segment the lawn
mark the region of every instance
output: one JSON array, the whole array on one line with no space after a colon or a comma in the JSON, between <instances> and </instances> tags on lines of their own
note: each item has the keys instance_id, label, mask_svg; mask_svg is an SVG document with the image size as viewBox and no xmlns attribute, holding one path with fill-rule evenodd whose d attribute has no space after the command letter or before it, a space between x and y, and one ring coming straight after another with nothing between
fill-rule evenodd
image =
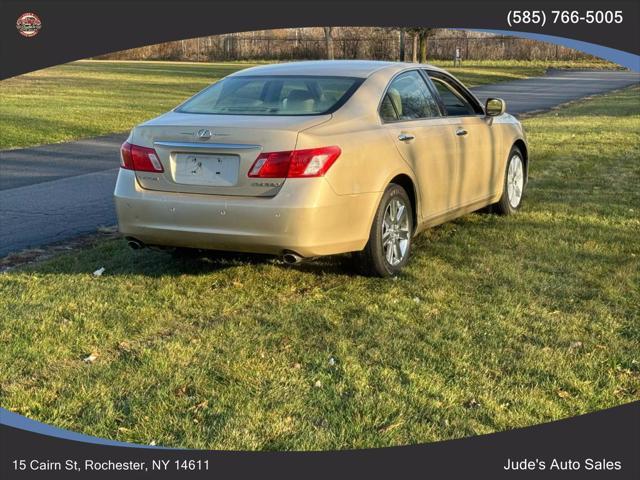
<instances>
[{"instance_id":1,"label":"lawn","mask_svg":"<svg viewBox=\"0 0 640 480\"><path fill-rule=\"evenodd\" d=\"M533 425L614 406L640 398L639 184L640 130L639 88L593 98L525 121L533 154L529 189L523 210L512 218L474 213L420 235L407 271L393 281L352 275L339 257L288 268L273 259L243 256L180 261L163 252L129 250L122 239L100 241L88 248L0 275L0 406L43 422L88 434L125 441L181 447L219 449L335 449L388 446L450 439ZM91 275L98 267L106 267L101 277Z\"/></svg>"},{"instance_id":2,"label":"lawn","mask_svg":"<svg viewBox=\"0 0 640 480\"><path fill-rule=\"evenodd\" d=\"M432 63L449 71L469 87L540 76L544 75L547 70L552 69L613 69L620 68L615 64L602 60L551 61L538 60L534 61L505 60L487 60L485 61L465 61L462 67L453 67L453 61L436 61Z\"/></svg>"},{"instance_id":3,"label":"lawn","mask_svg":"<svg viewBox=\"0 0 640 480\"><path fill-rule=\"evenodd\" d=\"M115 61L80 61L49 68L0 82L0 119L0 149L17 148L66 141L129 130L136 124L165 112L214 81L233 72L254 65L247 63L214 63ZM542 75L546 68L595 68L612 67L610 63L599 61L565 62L533 62L495 61L467 63L463 68L454 68L450 70L470 86ZM451 62L441 62L448 67Z\"/></svg>"}]
</instances>

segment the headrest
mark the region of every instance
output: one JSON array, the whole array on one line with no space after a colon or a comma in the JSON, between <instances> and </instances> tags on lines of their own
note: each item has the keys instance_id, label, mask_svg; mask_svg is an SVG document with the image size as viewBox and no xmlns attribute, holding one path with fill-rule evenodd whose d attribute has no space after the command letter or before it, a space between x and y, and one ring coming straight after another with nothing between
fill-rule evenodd
<instances>
[{"instance_id":1,"label":"headrest","mask_svg":"<svg viewBox=\"0 0 640 480\"><path fill-rule=\"evenodd\" d=\"M312 94L305 90L292 90L287 96L283 102L283 110L288 112L299 113L313 113L315 110L315 100Z\"/></svg>"},{"instance_id":2,"label":"headrest","mask_svg":"<svg viewBox=\"0 0 640 480\"><path fill-rule=\"evenodd\" d=\"M389 88L388 93L389 97L398 114L398 117L402 117L403 111L401 98L400 94L398 90L394 88Z\"/></svg>"}]
</instances>

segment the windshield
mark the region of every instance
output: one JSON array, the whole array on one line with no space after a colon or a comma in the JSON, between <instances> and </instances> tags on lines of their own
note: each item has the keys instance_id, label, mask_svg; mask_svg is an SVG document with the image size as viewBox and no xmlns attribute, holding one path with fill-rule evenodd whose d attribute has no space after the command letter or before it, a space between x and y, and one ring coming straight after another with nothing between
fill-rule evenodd
<instances>
[{"instance_id":1,"label":"windshield","mask_svg":"<svg viewBox=\"0 0 640 480\"><path fill-rule=\"evenodd\" d=\"M177 112L186 113L248 115L317 115L331 113L345 103L362 82L362 78L310 76L240 76L225 78L188 100L177 108Z\"/></svg>"}]
</instances>

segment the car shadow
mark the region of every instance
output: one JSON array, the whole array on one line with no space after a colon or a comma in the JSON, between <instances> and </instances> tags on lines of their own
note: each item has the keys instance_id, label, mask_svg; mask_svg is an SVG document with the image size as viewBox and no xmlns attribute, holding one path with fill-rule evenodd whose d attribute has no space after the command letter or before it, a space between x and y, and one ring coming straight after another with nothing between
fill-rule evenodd
<instances>
[{"instance_id":1,"label":"car shadow","mask_svg":"<svg viewBox=\"0 0 640 480\"><path fill-rule=\"evenodd\" d=\"M190 275L204 275L236 267L248 265L263 265L277 263L278 261L276 257L265 255L245 253L214 251L196 251L180 254L169 251L158 251L150 249L128 252L132 260L125 265L119 264L106 272L110 275L175 276Z\"/></svg>"},{"instance_id":2,"label":"car shadow","mask_svg":"<svg viewBox=\"0 0 640 480\"><path fill-rule=\"evenodd\" d=\"M176 256L169 253L158 253L167 256L163 275L172 274L176 275L189 274L205 274L230 268L251 265L255 266L268 265L285 270L291 270L319 275L326 274L336 274L359 275L352 258L351 254L338 255L306 259L297 264L287 264L279 257L271 255L216 251L202 251L180 256ZM152 273L136 268L132 273L143 274Z\"/></svg>"},{"instance_id":3,"label":"car shadow","mask_svg":"<svg viewBox=\"0 0 640 480\"><path fill-rule=\"evenodd\" d=\"M178 277L185 275L205 275L233 268L248 266L272 266L277 268L317 274L357 274L355 269L351 268L351 255L340 255L310 259L291 265L287 264L279 257L272 255L218 251L195 250L177 251L149 248L133 250L125 246L125 239L114 239L77 252L76 256L72 250L61 250L66 253L61 256L53 255L52 261L39 262L37 255L33 258L27 258L25 264L16 267L22 270L40 274L86 275L104 269L100 275L113 276Z\"/></svg>"}]
</instances>

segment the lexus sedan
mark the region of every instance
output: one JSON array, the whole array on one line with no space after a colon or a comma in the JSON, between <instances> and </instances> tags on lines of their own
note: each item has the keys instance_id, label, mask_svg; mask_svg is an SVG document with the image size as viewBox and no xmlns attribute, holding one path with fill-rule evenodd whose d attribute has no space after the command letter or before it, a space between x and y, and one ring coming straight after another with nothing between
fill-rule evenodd
<instances>
[{"instance_id":1,"label":"lexus sedan","mask_svg":"<svg viewBox=\"0 0 640 480\"><path fill-rule=\"evenodd\" d=\"M485 106L455 78L442 69L423 64L364 61L315 61L261 66L243 70L223 78L169 112L135 127L121 149L121 165L114 194L120 230L133 248L151 246L186 251L190 249L265 253L281 256L287 264L314 257L352 252L363 273L382 276L396 275L409 261L412 239L422 230L488 206L497 213L510 215L519 209L527 181L528 149L521 123L505 112L505 103L499 99L488 99Z\"/></svg>"}]
</instances>

